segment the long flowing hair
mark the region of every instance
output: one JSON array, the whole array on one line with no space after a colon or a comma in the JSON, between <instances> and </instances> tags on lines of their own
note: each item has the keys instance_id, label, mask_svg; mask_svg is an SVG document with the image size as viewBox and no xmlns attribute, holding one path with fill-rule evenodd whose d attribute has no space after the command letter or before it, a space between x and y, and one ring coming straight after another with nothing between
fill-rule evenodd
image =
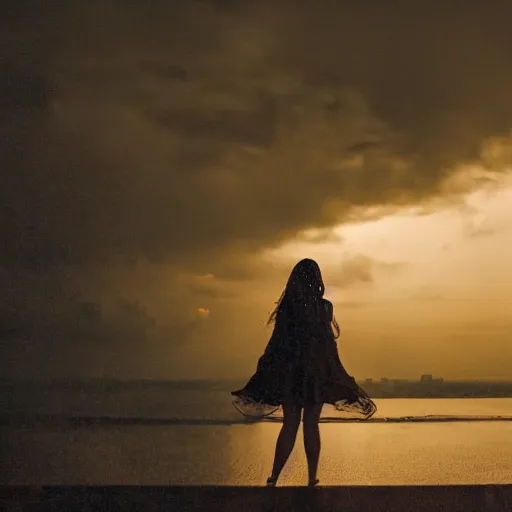
<instances>
[{"instance_id":1,"label":"long flowing hair","mask_svg":"<svg viewBox=\"0 0 512 512\"><path fill-rule=\"evenodd\" d=\"M268 324L275 323L279 323L283 317L299 321L319 319L323 305L323 297L325 289L320 269L317 263L311 259L307 258L298 262L293 269L289 277L285 288L268 320ZM330 326L335 338L338 338L340 333L339 326L333 314Z\"/></svg>"}]
</instances>

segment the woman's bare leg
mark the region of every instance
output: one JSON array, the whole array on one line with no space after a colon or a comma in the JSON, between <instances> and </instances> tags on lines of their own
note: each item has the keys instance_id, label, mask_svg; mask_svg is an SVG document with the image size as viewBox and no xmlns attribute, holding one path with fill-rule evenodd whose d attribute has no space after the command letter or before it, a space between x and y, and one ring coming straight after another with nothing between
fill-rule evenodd
<instances>
[{"instance_id":1,"label":"woman's bare leg","mask_svg":"<svg viewBox=\"0 0 512 512\"><path fill-rule=\"evenodd\" d=\"M276 482L281 472L293 449L295 442L298 429L301 419L301 408L296 406L288 405L283 405L283 413L284 415L283 424L277 440L274 461L271 478Z\"/></svg>"},{"instance_id":2,"label":"woman's bare leg","mask_svg":"<svg viewBox=\"0 0 512 512\"><path fill-rule=\"evenodd\" d=\"M306 406L304 409L303 425L304 443L308 466L308 472L309 482L311 483L315 482L317 475L317 471L321 445L320 440L319 426L318 424L323 404L316 404L314 405Z\"/></svg>"}]
</instances>

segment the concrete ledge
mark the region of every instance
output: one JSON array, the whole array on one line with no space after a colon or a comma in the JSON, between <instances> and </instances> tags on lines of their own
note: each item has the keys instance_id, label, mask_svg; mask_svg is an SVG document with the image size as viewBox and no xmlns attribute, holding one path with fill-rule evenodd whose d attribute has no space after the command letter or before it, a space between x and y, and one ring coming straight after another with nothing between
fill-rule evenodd
<instances>
[{"instance_id":1,"label":"concrete ledge","mask_svg":"<svg viewBox=\"0 0 512 512\"><path fill-rule=\"evenodd\" d=\"M168 510L180 512L196 511L221 512L231 511L264 512L276 511L381 512L433 512L438 511L461 512L512 511L512 485L476 486L401 486L371 487L362 486L342 487L337 486L312 488L302 487L278 487L274 488L256 487L206 486L132 487L128 486L110 487L24 487L8 486L0 487L0 509L8 511L22 510L33 511L89 511L93 512L112 511L145 511Z\"/></svg>"}]
</instances>

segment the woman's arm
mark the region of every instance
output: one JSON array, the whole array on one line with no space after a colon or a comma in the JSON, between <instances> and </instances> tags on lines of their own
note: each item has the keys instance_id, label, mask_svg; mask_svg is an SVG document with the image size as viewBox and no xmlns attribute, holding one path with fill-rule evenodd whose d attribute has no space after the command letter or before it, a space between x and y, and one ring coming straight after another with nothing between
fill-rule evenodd
<instances>
[{"instance_id":1,"label":"woman's arm","mask_svg":"<svg viewBox=\"0 0 512 512\"><path fill-rule=\"evenodd\" d=\"M350 387L355 382L354 378L348 374L341 361L338 350L338 346L335 338L330 327L330 322L334 320L333 306L331 302L325 299L326 307L326 311L329 324L329 332L327 348L328 352L328 357L330 364L334 366L333 374L338 376L338 379L342 375Z\"/></svg>"},{"instance_id":2,"label":"woman's arm","mask_svg":"<svg viewBox=\"0 0 512 512\"><path fill-rule=\"evenodd\" d=\"M332 322L333 318L333 304L328 300L324 299L325 303L325 304L327 319L329 323Z\"/></svg>"}]
</instances>

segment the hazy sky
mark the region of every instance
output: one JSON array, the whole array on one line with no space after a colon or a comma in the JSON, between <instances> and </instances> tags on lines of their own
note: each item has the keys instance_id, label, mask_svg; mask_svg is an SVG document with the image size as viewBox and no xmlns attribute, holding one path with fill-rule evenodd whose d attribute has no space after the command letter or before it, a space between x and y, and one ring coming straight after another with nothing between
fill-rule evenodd
<instances>
[{"instance_id":1,"label":"hazy sky","mask_svg":"<svg viewBox=\"0 0 512 512\"><path fill-rule=\"evenodd\" d=\"M450 378L508 378L512 361L512 81L512 5L505 2L348 1L126 0L83 0L67 2L7 1L0 20L0 329L0 374L6 376L91 376L179 378L249 376L271 333L265 322L296 260L311 256L320 263L342 332L338 347L349 371L357 377L415 377L428 372Z\"/></svg>"}]
</instances>

